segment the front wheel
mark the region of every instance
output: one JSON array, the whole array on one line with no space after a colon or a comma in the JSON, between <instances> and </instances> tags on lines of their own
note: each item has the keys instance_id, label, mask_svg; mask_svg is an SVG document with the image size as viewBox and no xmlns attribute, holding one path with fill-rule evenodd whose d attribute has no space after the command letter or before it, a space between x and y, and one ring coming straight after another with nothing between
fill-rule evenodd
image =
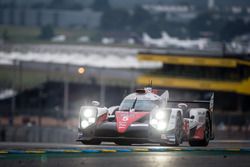
<instances>
[{"instance_id":1,"label":"front wheel","mask_svg":"<svg viewBox=\"0 0 250 167\"><path fill-rule=\"evenodd\" d=\"M99 145L102 143L100 142L102 141L93 139L91 140L82 140L81 142L86 145Z\"/></svg>"},{"instance_id":2,"label":"front wheel","mask_svg":"<svg viewBox=\"0 0 250 167\"><path fill-rule=\"evenodd\" d=\"M192 146L207 146L209 144L210 136L210 120L208 115L206 115L206 119L204 133L204 139L202 140L193 140L189 141L189 145Z\"/></svg>"}]
</instances>

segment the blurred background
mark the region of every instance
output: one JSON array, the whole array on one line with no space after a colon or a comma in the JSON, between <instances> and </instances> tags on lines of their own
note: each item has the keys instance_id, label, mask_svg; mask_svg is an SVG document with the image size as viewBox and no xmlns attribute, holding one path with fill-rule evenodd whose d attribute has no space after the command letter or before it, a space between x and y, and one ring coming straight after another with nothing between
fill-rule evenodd
<instances>
[{"instance_id":1,"label":"blurred background","mask_svg":"<svg viewBox=\"0 0 250 167\"><path fill-rule=\"evenodd\" d=\"M128 0L7 0L0 0L0 141L54 142L74 142L77 134L79 106L89 104L93 100L101 101L101 106L108 107L119 104L125 95L132 92L137 88L146 86L151 79L155 88L169 89L171 99L207 99L210 92L215 92L214 126L216 127L216 139L250 139L250 1L245 0Z\"/></svg>"}]
</instances>

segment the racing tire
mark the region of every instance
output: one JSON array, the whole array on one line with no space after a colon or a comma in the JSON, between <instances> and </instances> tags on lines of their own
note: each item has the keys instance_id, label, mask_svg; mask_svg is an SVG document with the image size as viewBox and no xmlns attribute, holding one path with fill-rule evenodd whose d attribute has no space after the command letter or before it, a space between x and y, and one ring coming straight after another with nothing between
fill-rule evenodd
<instances>
[{"instance_id":1,"label":"racing tire","mask_svg":"<svg viewBox=\"0 0 250 167\"><path fill-rule=\"evenodd\" d=\"M99 145L102 143L100 142L102 141L93 139L91 140L84 140L80 141L83 143L81 144L90 145Z\"/></svg>"},{"instance_id":2,"label":"racing tire","mask_svg":"<svg viewBox=\"0 0 250 167\"><path fill-rule=\"evenodd\" d=\"M116 141L114 142L116 145L127 146L128 146L132 144L132 143L124 141Z\"/></svg>"},{"instance_id":3,"label":"racing tire","mask_svg":"<svg viewBox=\"0 0 250 167\"><path fill-rule=\"evenodd\" d=\"M210 127L211 129L210 124L210 120L208 115L206 115L205 129L204 132L204 139L202 140L190 140L189 143L190 146L201 146L205 147L209 144L210 136Z\"/></svg>"}]
</instances>

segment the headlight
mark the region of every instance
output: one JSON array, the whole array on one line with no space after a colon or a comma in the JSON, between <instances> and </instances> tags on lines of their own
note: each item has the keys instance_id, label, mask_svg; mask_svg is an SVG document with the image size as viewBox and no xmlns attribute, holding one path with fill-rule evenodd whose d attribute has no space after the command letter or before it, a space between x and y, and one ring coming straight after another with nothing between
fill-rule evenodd
<instances>
[{"instance_id":1,"label":"headlight","mask_svg":"<svg viewBox=\"0 0 250 167\"><path fill-rule=\"evenodd\" d=\"M80 113L80 128L84 129L90 126L90 125L95 123L96 121L97 109L95 108L88 108L82 107Z\"/></svg>"},{"instance_id":2,"label":"headlight","mask_svg":"<svg viewBox=\"0 0 250 167\"><path fill-rule=\"evenodd\" d=\"M81 128L85 128L84 129L88 127L89 126L89 122L87 120L83 120L82 122L81 120Z\"/></svg>"},{"instance_id":3,"label":"headlight","mask_svg":"<svg viewBox=\"0 0 250 167\"><path fill-rule=\"evenodd\" d=\"M157 125L157 129L161 131L161 130L165 130L167 126L167 123L164 121L159 121Z\"/></svg>"},{"instance_id":4,"label":"headlight","mask_svg":"<svg viewBox=\"0 0 250 167\"><path fill-rule=\"evenodd\" d=\"M155 118L159 120L161 120L165 119L166 114L165 113L164 111L159 111L155 113Z\"/></svg>"},{"instance_id":5,"label":"headlight","mask_svg":"<svg viewBox=\"0 0 250 167\"><path fill-rule=\"evenodd\" d=\"M157 125L158 121L159 120L153 119L151 119L150 122L151 125Z\"/></svg>"},{"instance_id":6,"label":"headlight","mask_svg":"<svg viewBox=\"0 0 250 167\"><path fill-rule=\"evenodd\" d=\"M89 118L93 115L93 110L91 109L86 109L86 111L85 109L83 113L84 117Z\"/></svg>"},{"instance_id":7,"label":"headlight","mask_svg":"<svg viewBox=\"0 0 250 167\"><path fill-rule=\"evenodd\" d=\"M96 119L97 118L92 118L94 117L88 119L89 124L90 123L95 123Z\"/></svg>"},{"instance_id":8,"label":"headlight","mask_svg":"<svg viewBox=\"0 0 250 167\"><path fill-rule=\"evenodd\" d=\"M151 113L150 122L151 126L152 126L158 130L161 131L165 130L167 127L167 113L165 111L159 110L160 111L153 112Z\"/></svg>"}]
</instances>

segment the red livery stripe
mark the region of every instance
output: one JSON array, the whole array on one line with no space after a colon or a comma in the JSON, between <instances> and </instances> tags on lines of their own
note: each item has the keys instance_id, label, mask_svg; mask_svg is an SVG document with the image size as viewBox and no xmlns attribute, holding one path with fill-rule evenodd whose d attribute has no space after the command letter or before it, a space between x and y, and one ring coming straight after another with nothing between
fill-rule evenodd
<instances>
[{"instance_id":1,"label":"red livery stripe","mask_svg":"<svg viewBox=\"0 0 250 167\"><path fill-rule=\"evenodd\" d=\"M143 117L149 114L149 112L125 112L119 111L114 114L116 114L117 130L120 134L121 133L127 132L126 131L131 124Z\"/></svg>"}]
</instances>

